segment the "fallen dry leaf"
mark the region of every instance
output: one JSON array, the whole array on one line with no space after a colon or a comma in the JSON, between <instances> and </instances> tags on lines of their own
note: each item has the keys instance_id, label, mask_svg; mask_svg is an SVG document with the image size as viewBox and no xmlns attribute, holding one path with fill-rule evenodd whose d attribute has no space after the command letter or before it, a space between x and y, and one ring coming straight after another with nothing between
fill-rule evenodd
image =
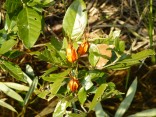
<instances>
[{"instance_id":1,"label":"fallen dry leaf","mask_svg":"<svg viewBox=\"0 0 156 117\"><path fill-rule=\"evenodd\" d=\"M98 44L97 46L99 50L99 54L103 55L109 58L111 58L112 54L111 50L108 48L110 48L109 45L105 44ZM108 59L101 56L99 59L99 60L96 65L97 69L102 69L102 68L109 60Z\"/></svg>"}]
</instances>

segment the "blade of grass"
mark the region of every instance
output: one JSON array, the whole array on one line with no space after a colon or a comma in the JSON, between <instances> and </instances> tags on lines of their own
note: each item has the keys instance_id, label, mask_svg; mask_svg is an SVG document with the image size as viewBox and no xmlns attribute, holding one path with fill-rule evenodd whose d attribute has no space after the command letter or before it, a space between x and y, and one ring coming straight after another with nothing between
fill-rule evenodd
<instances>
[{"instance_id":1,"label":"blade of grass","mask_svg":"<svg viewBox=\"0 0 156 117\"><path fill-rule=\"evenodd\" d=\"M28 91L24 100L24 107L26 105L31 95L34 91L38 83L38 77L35 77L30 87L29 91Z\"/></svg>"},{"instance_id":2,"label":"blade of grass","mask_svg":"<svg viewBox=\"0 0 156 117\"><path fill-rule=\"evenodd\" d=\"M134 97L137 87L137 76L131 85L128 90L125 98L121 103L115 114L115 117L122 117L124 114L128 109Z\"/></svg>"}]
</instances>

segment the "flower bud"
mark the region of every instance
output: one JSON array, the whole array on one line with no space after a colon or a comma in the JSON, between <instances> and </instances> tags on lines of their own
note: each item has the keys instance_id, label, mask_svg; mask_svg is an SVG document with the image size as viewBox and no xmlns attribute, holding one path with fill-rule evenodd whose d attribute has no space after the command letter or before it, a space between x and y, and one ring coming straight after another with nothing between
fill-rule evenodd
<instances>
[{"instance_id":1,"label":"flower bud","mask_svg":"<svg viewBox=\"0 0 156 117\"><path fill-rule=\"evenodd\" d=\"M81 42L81 46L80 44L78 48L78 53L80 56L85 54L87 51L89 47L89 45L88 41L84 40L82 44Z\"/></svg>"},{"instance_id":2,"label":"flower bud","mask_svg":"<svg viewBox=\"0 0 156 117\"><path fill-rule=\"evenodd\" d=\"M74 49L72 44L68 44L68 46L66 50L67 58L68 61L72 63L78 59L78 56L76 50Z\"/></svg>"},{"instance_id":3,"label":"flower bud","mask_svg":"<svg viewBox=\"0 0 156 117\"><path fill-rule=\"evenodd\" d=\"M75 78L72 78L69 82L68 84L71 91L74 92L78 89L79 85L79 81Z\"/></svg>"}]
</instances>

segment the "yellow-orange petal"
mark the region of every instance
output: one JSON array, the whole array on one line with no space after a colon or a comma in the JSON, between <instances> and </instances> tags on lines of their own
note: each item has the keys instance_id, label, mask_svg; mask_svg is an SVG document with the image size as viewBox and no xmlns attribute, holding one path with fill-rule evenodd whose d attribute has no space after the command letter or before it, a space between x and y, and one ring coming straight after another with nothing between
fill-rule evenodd
<instances>
[{"instance_id":1,"label":"yellow-orange petal","mask_svg":"<svg viewBox=\"0 0 156 117\"><path fill-rule=\"evenodd\" d=\"M79 88L79 81L77 79L73 78L69 81L68 85L71 91L74 92Z\"/></svg>"},{"instance_id":2,"label":"yellow-orange petal","mask_svg":"<svg viewBox=\"0 0 156 117\"><path fill-rule=\"evenodd\" d=\"M85 54L87 51L89 47L89 45L88 41L85 40L81 45L79 45L78 49L78 53L80 56Z\"/></svg>"},{"instance_id":3,"label":"yellow-orange petal","mask_svg":"<svg viewBox=\"0 0 156 117\"><path fill-rule=\"evenodd\" d=\"M78 56L76 51L73 47L72 44L68 44L68 46L66 50L67 59L68 61L73 63L74 62L78 59Z\"/></svg>"}]
</instances>

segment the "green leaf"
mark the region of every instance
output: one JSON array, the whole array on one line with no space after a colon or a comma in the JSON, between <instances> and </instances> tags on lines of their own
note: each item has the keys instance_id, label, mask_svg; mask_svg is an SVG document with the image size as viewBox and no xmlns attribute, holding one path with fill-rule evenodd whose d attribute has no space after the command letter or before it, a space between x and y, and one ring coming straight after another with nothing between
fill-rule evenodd
<instances>
[{"instance_id":1,"label":"green leaf","mask_svg":"<svg viewBox=\"0 0 156 117\"><path fill-rule=\"evenodd\" d=\"M29 100L31 95L34 91L38 83L38 77L35 77L30 87L29 91L28 91L24 100L23 106L24 104L24 106L28 103L28 99Z\"/></svg>"},{"instance_id":2,"label":"green leaf","mask_svg":"<svg viewBox=\"0 0 156 117\"><path fill-rule=\"evenodd\" d=\"M17 18L18 33L20 38L23 42L24 44L27 48L31 48L34 45L38 38L40 34L41 28L41 16L34 10L30 8L26 7L19 13L19 14Z\"/></svg>"},{"instance_id":3,"label":"green leaf","mask_svg":"<svg viewBox=\"0 0 156 117\"><path fill-rule=\"evenodd\" d=\"M81 88L78 93L78 98L81 104L83 105L87 98L87 95L84 87L81 87Z\"/></svg>"},{"instance_id":4,"label":"green leaf","mask_svg":"<svg viewBox=\"0 0 156 117\"><path fill-rule=\"evenodd\" d=\"M0 106L2 106L12 111L17 113L18 112L14 109L15 108L1 99L0 100Z\"/></svg>"},{"instance_id":5,"label":"green leaf","mask_svg":"<svg viewBox=\"0 0 156 117\"><path fill-rule=\"evenodd\" d=\"M22 4L21 0L6 0L5 6L8 13L12 13L16 11L17 11L18 8L18 11L21 6L22 8Z\"/></svg>"},{"instance_id":6,"label":"green leaf","mask_svg":"<svg viewBox=\"0 0 156 117\"><path fill-rule=\"evenodd\" d=\"M63 29L67 37L71 38L72 39L77 39L81 37L83 33L87 23L87 17L86 6L83 0L75 0L69 7L67 10L63 20Z\"/></svg>"},{"instance_id":7,"label":"green leaf","mask_svg":"<svg viewBox=\"0 0 156 117\"><path fill-rule=\"evenodd\" d=\"M124 41L120 41L119 44L119 50L120 52L124 52L125 48L125 42Z\"/></svg>"},{"instance_id":8,"label":"green leaf","mask_svg":"<svg viewBox=\"0 0 156 117\"><path fill-rule=\"evenodd\" d=\"M48 100L50 100L55 96L62 85L63 80L64 80L66 75L70 73L68 72L72 69L67 69L67 70L63 72L60 76L57 74L55 74L54 73L53 78L55 78L55 79L54 83L50 85L50 92L51 92L50 96ZM62 74L63 74L63 75L62 76Z\"/></svg>"},{"instance_id":9,"label":"green leaf","mask_svg":"<svg viewBox=\"0 0 156 117\"><path fill-rule=\"evenodd\" d=\"M126 58L123 60L116 63L115 64L108 67L106 68L111 69L117 70L126 69L132 66L132 65L136 65L140 63L140 62L148 57L153 56L151 55L155 55L155 51L148 49L146 50L144 50L135 54L133 54L127 58Z\"/></svg>"},{"instance_id":10,"label":"green leaf","mask_svg":"<svg viewBox=\"0 0 156 117\"><path fill-rule=\"evenodd\" d=\"M89 107L89 111L90 111L95 108L95 107L97 104L101 99L100 99L102 96L104 92L108 85L107 84L103 84L99 86L92 101Z\"/></svg>"},{"instance_id":11,"label":"green leaf","mask_svg":"<svg viewBox=\"0 0 156 117\"><path fill-rule=\"evenodd\" d=\"M82 84L83 88L84 87L86 91L90 89L93 85L93 83L92 83L90 75L88 75L83 79Z\"/></svg>"},{"instance_id":12,"label":"green leaf","mask_svg":"<svg viewBox=\"0 0 156 117\"><path fill-rule=\"evenodd\" d=\"M59 73L54 73L49 75L51 76L47 77L43 77L44 80L47 81L52 82L56 82L54 81L60 78L65 78L65 76L66 76L70 73L68 72L72 69L67 69L69 70L64 70L66 71Z\"/></svg>"},{"instance_id":13,"label":"green leaf","mask_svg":"<svg viewBox=\"0 0 156 117\"><path fill-rule=\"evenodd\" d=\"M51 72L52 72L58 69L58 67L52 67L47 70L46 69L45 73L41 76L44 80L43 76L44 77L48 76Z\"/></svg>"},{"instance_id":14,"label":"green leaf","mask_svg":"<svg viewBox=\"0 0 156 117\"><path fill-rule=\"evenodd\" d=\"M35 76L35 74L32 67L31 66L27 64L26 67L26 73L29 77L34 78Z\"/></svg>"},{"instance_id":15,"label":"green leaf","mask_svg":"<svg viewBox=\"0 0 156 117\"><path fill-rule=\"evenodd\" d=\"M71 103L69 102L64 100L60 100L57 104L54 111L53 116L54 117L64 117L65 112L66 114L66 110L67 106Z\"/></svg>"},{"instance_id":16,"label":"green leaf","mask_svg":"<svg viewBox=\"0 0 156 117\"><path fill-rule=\"evenodd\" d=\"M9 51L17 42L16 40L12 39L5 41L2 45L0 49L0 54L3 54Z\"/></svg>"},{"instance_id":17,"label":"green leaf","mask_svg":"<svg viewBox=\"0 0 156 117\"><path fill-rule=\"evenodd\" d=\"M83 112L79 112L79 114L75 113L67 113L68 116L66 117L87 117L87 114Z\"/></svg>"},{"instance_id":18,"label":"green leaf","mask_svg":"<svg viewBox=\"0 0 156 117\"><path fill-rule=\"evenodd\" d=\"M155 55L155 51L150 49L146 49L148 50L144 50L135 54L132 54L132 59L135 60L142 60L153 55Z\"/></svg>"},{"instance_id":19,"label":"green leaf","mask_svg":"<svg viewBox=\"0 0 156 117\"><path fill-rule=\"evenodd\" d=\"M59 51L62 47L62 42L61 42L57 39L54 37L52 37L51 40L52 47L53 45L55 49Z\"/></svg>"},{"instance_id":20,"label":"green leaf","mask_svg":"<svg viewBox=\"0 0 156 117\"><path fill-rule=\"evenodd\" d=\"M96 117L109 117L109 115L104 111L100 102L99 101L96 105L94 111L95 109L95 113Z\"/></svg>"},{"instance_id":21,"label":"green leaf","mask_svg":"<svg viewBox=\"0 0 156 117\"><path fill-rule=\"evenodd\" d=\"M1 81L0 84L0 90L10 97L18 101L23 102L23 100L21 96L13 90L11 89L3 83Z\"/></svg>"},{"instance_id":22,"label":"green leaf","mask_svg":"<svg viewBox=\"0 0 156 117\"><path fill-rule=\"evenodd\" d=\"M13 59L18 57L24 54L25 53L17 50L11 50L9 51L4 54L3 55L3 56Z\"/></svg>"},{"instance_id":23,"label":"green leaf","mask_svg":"<svg viewBox=\"0 0 156 117\"><path fill-rule=\"evenodd\" d=\"M3 60L0 66L4 69L8 71L12 77L13 77L18 80L22 81L26 83L27 82L24 78L23 72L20 67L10 62L5 61Z\"/></svg>"},{"instance_id":24,"label":"green leaf","mask_svg":"<svg viewBox=\"0 0 156 117\"><path fill-rule=\"evenodd\" d=\"M94 44L91 44L89 50L89 61L92 66L96 66L97 63L99 59L99 56L96 56L95 53L99 53L98 47Z\"/></svg>"},{"instance_id":25,"label":"green leaf","mask_svg":"<svg viewBox=\"0 0 156 117\"><path fill-rule=\"evenodd\" d=\"M138 112L132 115L128 116L129 117L144 117L144 116L148 117L152 117L156 116L156 108L152 108L154 109L150 109L144 110L140 112Z\"/></svg>"},{"instance_id":26,"label":"green leaf","mask_svg":"<svg viewBox=\"0 0 156 117\"><path fill-rule=\"evenodd\" d=\"M137 78L135 78L135 79L131 85L128 90L125 98L121 103L115 114L115 117L122 117L124 114L128 109L134 97L137 87Z\"/></svg>"},{"instance_id":27,"label":"green leaf","mask_svg":"<svg viewBox=\"0 0 156 117\"><path fill-rule=\"evenodd\" d=\"M21 84L10 82L4 82L5 85L13 89L21 91L28 91L29 89L29 87Z\"/></svg>"},{"instance_id":28,"label":"green leaf","mask_svg":"<svg viewBox=\"0 0 156 117\"><path fill-rule=\"evenodd\" d=\"M32 0L27 3L28 5L28 6L34 7L32 6L39 6L37 7L41 6L39 7L45 7L52 6L54 4L54 0L42 0L44 1L38 0Z\"/></svg>"}]
</instances>

